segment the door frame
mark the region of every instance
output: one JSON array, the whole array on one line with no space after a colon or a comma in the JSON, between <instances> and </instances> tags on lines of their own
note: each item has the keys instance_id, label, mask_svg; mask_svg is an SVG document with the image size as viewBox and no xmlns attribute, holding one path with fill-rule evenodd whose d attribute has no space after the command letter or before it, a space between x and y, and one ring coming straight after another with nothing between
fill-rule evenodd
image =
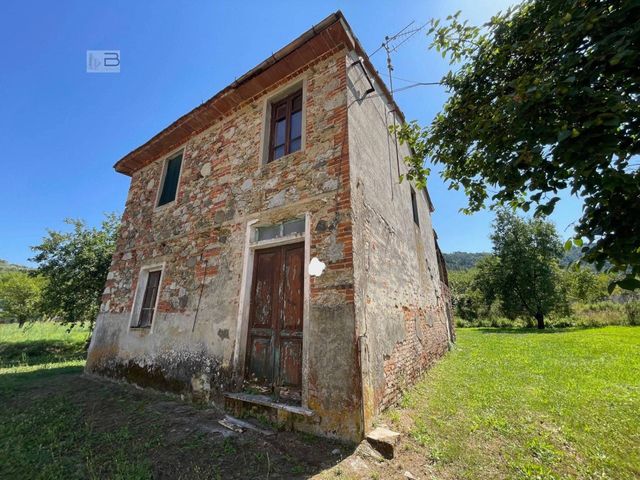
<instances>
[{"instance_id":1,"label":"door frame","mask_svg":"<svg viewBox=\"0 0 640 480\"><path fill-rule=\"evenodd\" d=\"M239 300L236 336L232 362L236 378L244 381L248 336L248 330L254 270L255 251L289 244L300 243L304 244L303 308L302 371L301 402L302 407L308 408L309 335L310 331L310 278L308 268L310 260L311 214L307 211L304 215L305 221L304 234L293 235L264 241L253 241L257 227L276 223L272 221L263 221L256 219L248 221L246 226Z\"/></svg>"}]
</instances>

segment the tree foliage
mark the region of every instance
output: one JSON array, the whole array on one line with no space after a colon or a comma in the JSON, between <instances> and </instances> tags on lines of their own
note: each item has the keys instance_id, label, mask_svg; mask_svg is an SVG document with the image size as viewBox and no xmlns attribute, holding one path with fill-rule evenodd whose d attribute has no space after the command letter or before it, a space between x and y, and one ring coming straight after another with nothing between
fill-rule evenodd
<instances>
[{"instance_id":1,"label":"tree foliage","mask_svg":"<svg viewBox=\"0 0 640 480\"><path fill-rule=\"evenodd\" d=\"M81 220L65 220L73 228L71 232L48 231L48 236L44 238L41 244L32 248L36 253L32 260L38 263L37 272L47 278L48 281L42 293L42 308L48 315L58 317L64 322L71 325L87 323L92 326L97 315L115 244L119 223L119 219L113 214L109 214L99 228L90 228Z\"/></svg>"},{"instance_id":2,"label":"tree foliage","mask_svg":"<svg viewBox=\"0 0 640 480\"><path fill-rule=\"evenodd\" d=\"M477 268L471 268L466 270L453 270L449 272L449 281L453 303L457 316L465 320L475 320L487 316L486 302L484 297L477 287Z\"/></svg>"},{"instance_id":3,"label":"tree foliage","mask_svg":"<svg viewBox=\"0 0 640 480\"><path fill-rule=\"evenodd\" d=\"M575 268L569 268L563 272L562 279L563 283L566 287L569 299L573 302L594 303L607 299L609 296L608 286L612 279L607 274L595 272L592 269L579 266Z\"/></svg>"},{"instance_id":4,"label":"tree foliage","mask_svg":"<svg viewBox=\"0 0 640 480\"><path fill-rule=\"evenodd\" d=\"M553 311L567 309L566 293L562 283L558 261L562 255L562 246L553 224L538 218L525 220L505 210L498 210L491 239L493 243L494 256L486 259L479 263L477 281L483 290L488 303L499 300L503 311L507 317L514 318L521 315L528 315L535 318L539 329L545 328L544 317Z\"/></svg>"},{"instance_id":5,"label":"tree foliage","mask_svg":"<svg viewBox=\"0 0 640 480\"><path fill-rule=\"evenodd\" d=\"M482 29L460 21L457 13L442 24L436 20L431 23L432 46L458 66L441 80L451 93L443 110L427 128L421 128L416 122L401 126L398 136L412 147L414 155L407 159L410 169L408 178L420 184L426 182L425 159L443 165L442 175L454 189L463 188L470 200L465 212L478 211L487 204L519 207L527 212L533 205L537 214L550 215L559 199L558 192L567 189L584 200L583 216L575 223L575 244L582 248L584 261L627 275L617 283L628 289L640 287L640 170L637 156L640 152L640 3L634 0L528 0L515 8L497 15Z\"/></svg>"},{"instance_id":6,"label":"tree foliage","mask_svg":"<svg viewBox=\"0 0 640 480\"><path fill-rule=\"evenodd\" d=\"M500 300L496 291L497 280L492 277L498 271L493 267L497 261L494 255L486 254L478 261L474 267L467 270L451 271L449 277L453 303L456 310L456 315L465 320L478 320L505 316Z\"/></svg>"},{"instance_id":7,"label":"tree foliage","mask_svg":"<svg viewBox=\"0 0 640 480\"><path fill-rule=\"evenodd\" d=\"M21 326L28 321L33 321L38 319L41 314L41 299L42 291L46 281L43 277L32 275L24 271L18 270L13 270L0 273L0 316L17 320Z\"/></svg>"},{"instance_id":8,"label":"tree foliage","mask_svg":"<svg viewBox=\"0 0 640 480\"><path fill-rule=\"evenodd\" d=\"M497 214L491 237L496 262L487 267L492 270L486 273L487 279L492 278L496 282L493 286L497 297L501 300L504 311L510 316L521 314L528 314L536 318L539 328L544 328L544 317L552 311L567 307L565 293L562 288L558 263L563 251L561 243L553 224L538 218L524 220L505 210L500 210Z\"/></svg>"}]
</instances>

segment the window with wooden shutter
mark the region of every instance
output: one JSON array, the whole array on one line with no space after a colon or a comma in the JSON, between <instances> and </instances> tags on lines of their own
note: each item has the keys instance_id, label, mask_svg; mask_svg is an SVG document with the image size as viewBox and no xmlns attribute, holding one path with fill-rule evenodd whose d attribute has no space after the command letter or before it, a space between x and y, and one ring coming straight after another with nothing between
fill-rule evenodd
<instances>
[{"instance_id":1,"label":"window with wooden shutter","mask_svg":"<svg viewBox=\"0 0 640 480\"><path fill-rule=\"evenodd\" d=\"M174 201L176 197L181 168L182 154L180 154L166 161L166 168L162 184L160 197L158 203L158 207Z\"/></svg>"},{"instance_id":2,"label":"window with wooden shutter","mask_svg":"<svg viewBox=\"0 0 640 480\"><path fill-rule=\"evenodd\" d=\"M413 220L415 224L419 226L419 217L418 212L417 199L415 191L412 187L411 190L411 200L412 204Z\"/></svg>"},{"instance_id":3,"label":"window with wooden shutter","mask_svg":"<svg viewBox=\"0 0 640 480\"><path fill-rule=\"evenodd\" d=\"M136 327L141 328L150 327L153 320L160 282L161 270L148 272L146 285L145 287L143 299Z\"/></svg>"},{"instance_id":4,"label":"window with wooden shutter","mask_svg":"<svg viewBox=\"0 0 640 480\"><path fill-rule=\"evenodd\" d=\"M302 90L300 90L279 101L272 104L271 109L271 114L269 152L268 162L270 162L301 149L302 145Z\"/></svg>"}]
</instances>

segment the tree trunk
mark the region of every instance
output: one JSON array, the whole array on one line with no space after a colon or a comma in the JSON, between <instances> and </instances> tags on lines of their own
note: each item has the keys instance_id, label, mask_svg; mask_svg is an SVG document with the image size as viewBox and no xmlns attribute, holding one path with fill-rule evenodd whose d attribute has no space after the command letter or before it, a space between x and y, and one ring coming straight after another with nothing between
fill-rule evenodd
<instances>
[{"instance_id":1,"label":"tree trunk","mask_svg":"<svg viewBox=\"0 0 640 480\"><path fill-rule=\"evenodd\" d=\"M535 315L535 319L537 320L537 328L540 329L544 329L545 327L544 321L544 317L542 313L541 312L537 312Z\"/></svg>"}]
</instances>

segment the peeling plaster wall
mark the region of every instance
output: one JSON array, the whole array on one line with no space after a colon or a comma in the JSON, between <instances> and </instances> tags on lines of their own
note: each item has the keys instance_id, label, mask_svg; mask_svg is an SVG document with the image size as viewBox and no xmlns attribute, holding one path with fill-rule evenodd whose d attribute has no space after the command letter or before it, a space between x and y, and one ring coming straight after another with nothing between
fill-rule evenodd
<instances>
[{"instance_id":1,"label":"peeling plaster wall","mask_svg":"<svg viewBox=\"0 0 640 480\"><path fill-rule=\"evenodd\" d=\"M356 346L347 125L345 51L334 50L243 105L186 143L176 202L154 209L163 168L164 157L133 174L118 240L88 356L86 371L128 380L139 384L206 399L219 399L222 391L239 388L239 380L232 373L241 360L234 357L234 343L247 341L236 337L247 221L258 219L261 223L278 222L310 213L310 254L328 265L323 274L310 280L310 300L306 363L302 369L308 376L307 406L314 410L313 431L332 436L357 440L362 434L360 396L361 388ZM305 149L271 163L263 164L263 128L266 99L279 88L305 79ZM166 266L160 287L158 306L151 329L130 329L131 314L140 268L164 262Z\"/></svg>"},{"instance_id":2,"label":"peeling plaster wall","mask_svg":"<svg viewBox=\"0 0 640 480\"><path fill-rule=\"evenodd\" d=\"M393 123L393 114L379 90L364 96L369 86L363 69L355 56L347 57L349 129L349 142L352 194L355 292L355 303L362 369L365 428L370 428L373 416L398 400L402 388L415 380L435 360L446 352L449 338L445 305L439 275L435 243L428 202L424 192L416 191L420 226L413 224L410 184L406 181L399 183L398 175L407 171L402 159L409 154L407 146L398 145L398 158L393 135L388 134L388 126Z\"/></svg>"}]
</instances>

